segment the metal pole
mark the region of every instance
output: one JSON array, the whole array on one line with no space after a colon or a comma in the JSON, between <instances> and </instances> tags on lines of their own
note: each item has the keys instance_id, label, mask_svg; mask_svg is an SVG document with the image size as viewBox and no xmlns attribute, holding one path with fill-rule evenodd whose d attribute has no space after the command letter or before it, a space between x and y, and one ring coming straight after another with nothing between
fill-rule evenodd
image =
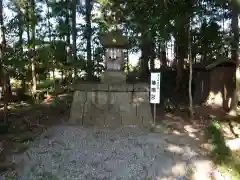
<instances>
[{"instance_id":1,"label":"metal pole","mask_svg":"<svg viewBox=\"0 0 240 180\"><path fill-rule=\"evenodd\" d=\"M154 123L153 121L155 127L156 123L156 104L154 102L154 113L153 111L154 115L153 119Z\"/></svg>"}]
</instances>

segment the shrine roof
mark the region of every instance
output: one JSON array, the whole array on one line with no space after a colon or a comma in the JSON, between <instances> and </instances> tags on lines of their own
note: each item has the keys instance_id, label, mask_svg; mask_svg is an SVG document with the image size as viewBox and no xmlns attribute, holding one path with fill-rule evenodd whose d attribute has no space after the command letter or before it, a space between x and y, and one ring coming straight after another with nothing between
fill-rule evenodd
<instances>
[{"instance_id":1,"label":"shrine roof","mask_svg":"<svg viewBox=\"0 0 240 180\"><path fill-rule=\"evenodd\" d=\"M121 31L117 30L115 30L104 34L101 39L101 41L102 45L106 48L112 48L110 47L115 48L113 47L118 48L128 49L130 46L130 44L127 37L122 35Z\"/></svg>"}]
</instances>

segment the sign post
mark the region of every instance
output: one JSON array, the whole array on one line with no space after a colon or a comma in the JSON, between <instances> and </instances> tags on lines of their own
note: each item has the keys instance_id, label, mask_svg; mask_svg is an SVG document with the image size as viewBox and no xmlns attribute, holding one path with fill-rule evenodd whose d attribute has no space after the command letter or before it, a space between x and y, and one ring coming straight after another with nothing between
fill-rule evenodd
<instances>
[{"instance_id":1,"label":"sign post","mask_svg":"<svg viewBox=\"0 0 240 180\"><path fill-rule=\"evenodd\" d=\"M152 73L151 74L150 91L150 103L154 105L153 114L154 112L153 117L153 121L154 121L153 123L155 127L156 123L156 104L159 104L160 102L160 88L161 74L157 72L154 72Z\"/></svg>"}]
</instances>

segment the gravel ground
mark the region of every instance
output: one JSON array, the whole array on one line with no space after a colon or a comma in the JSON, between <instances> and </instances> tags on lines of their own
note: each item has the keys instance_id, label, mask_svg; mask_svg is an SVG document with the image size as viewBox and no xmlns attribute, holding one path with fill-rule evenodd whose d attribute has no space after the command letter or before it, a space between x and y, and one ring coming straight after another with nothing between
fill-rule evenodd
<instances>
[{"instance_id":1,"label":"gravel ground","mask_svg":"<svg viewBox=\"0 0 240 180\"><path fill-rule=\"evenodd\" d=\"M96 180L113 180L117 179L136 180L140 179L144 180L153 179L159 180L170 179L188 179L189 174L195 174L199 179L204 180L210 167L209 161L198 155L190 145L178 145L181 137L158 133L151 133L145 132L139 128L135 127L124 127L117 129L88 128L68 126L61 125L51 128L35 141L25 153L16 155L12 157L17 166L18 180ZM172 143L176 140L176 144ZM168 142L171 138L171 143Z\"/></svg>"}]
</instances>

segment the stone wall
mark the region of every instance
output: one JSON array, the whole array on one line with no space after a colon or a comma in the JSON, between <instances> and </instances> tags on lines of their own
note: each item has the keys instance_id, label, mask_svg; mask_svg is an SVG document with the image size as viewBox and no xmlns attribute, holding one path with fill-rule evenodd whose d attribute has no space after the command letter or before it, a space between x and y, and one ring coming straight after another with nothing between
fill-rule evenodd
<instances>
[{"instance_id":1,"label":"stone wall","mask_svg":"<svg viewBox=\"0 0 240 180\"><path fill-rule=\"evenodd\" d=\"M74 94L71 112L69 123L74 124L79 124L88 126L93 125L101 126L118 127L122 125L134 125L145 126L149 127L152 122L152 118L151 107L149 101L149 93L148 84L115 84L111 85L105 84L84 84L74 88L77 90L74 93Z\"/></svg>"}]
</instances>

